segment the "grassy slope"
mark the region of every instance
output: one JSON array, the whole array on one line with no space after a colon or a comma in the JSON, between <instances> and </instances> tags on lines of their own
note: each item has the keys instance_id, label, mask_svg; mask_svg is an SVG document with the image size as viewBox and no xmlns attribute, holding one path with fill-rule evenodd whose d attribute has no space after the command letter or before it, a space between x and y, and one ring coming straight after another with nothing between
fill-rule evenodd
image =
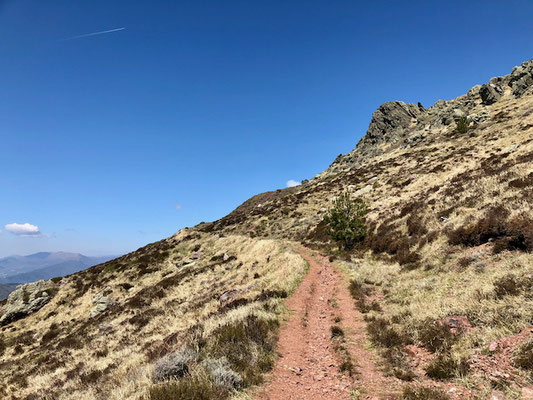
<instances>
[{"instance_id":1,"label":"grassy slope","mask_svg":"<svg viewBox=\"0 0 533 400\"><path fill-rule=\"evenodd\" d=\"M153 365L161 357L186 345L200 347L201 357L209 358L227 327L233 329L252 315L266 322L278 320L282 298L293 289L305 270L304 261L287 247L287 240L296 240L334 252L323 231L322 216L334 196L345 190L355 192L373 182L363 196L369 205L369 234L363 247L343 260L344 269L365 289L357 293L369 305L368 320L378 326L381 320L393 330L400 353L410 337L411 345L427 352L425 325L452 314L466 316L475 328L448 346L428 355L428 362L440 352L459 360L482 356L491 340L516 332L532 323L531 297L525 285L511 295L497 291L498 281L510 271L519 279L532 273L532 260L524 244L515 249L492 235L502 251L493 255L494 242L486 242L491 235L471 236L481 229L477 223L498 205L498 215L509 214L492 220L502 234L525 228L511 222L515 216L523 220L531 215L533 143L533 96L502 100L486 108L491 117L467 134L458 134L451 126L435 129L417 146L393 149L354 170L321 176L299 187L261 194L252 198L222 220L200 225L118 259L68 277L57 284L59 291L50 304L31 316L1 329L0 395L13 399L32 399L36 393L51 399L107 399L140 398L150 391ZM116 306L96 319L88 319L94 295L108 286ZM421 377L425 372L412 366L404 354L397 354L398 364L391 365L393 357L384 358L385 367L400 375L399 368ZM255 384L262 367L233 360L231 365ZM489 385L481 373L469 375L481 394ZM259 360L264 338L251 344L250 359ZM181 261L197 251L203 256L193 264L181 265ZM515 380L521 385L527 378L521 370ZM275 324L271 324L266 334L275 334ZM518 143L519 147L509 152L503 150ZM382 344L377 337L374 343L378 350Z\"/></svg>"},{"instance_id":2,"label":"grassy slope","mask_svg":"<svg viewBox=\"0 0 533 400\"><path fill-rule=\"evenodd\" d=\"M520 387L531 383L530 371L516 368L511 358L521 355L520 340L507 349L503 358L494 358L501 366L490 365L489 345L492 341L516 334L533 325L533 257L530 253L533 248L533 96L523 98L503 100L486 108L491 117L466 134L455 133L453 125L431 133L425 142L411 148L396 149L369 161L356 170L318 179L290 191L283 191L254 198L255 206L246 205L245 214L238 209L231 215L215 224L216 229L245 233L255 236L296 238L336 255L333 245L328 243L320 222L333 197L345 190L355 192L373 182L369 192L362 195L369 205L369 234L363 246L351 255L343 255L345 270L372 295L364 296L370 324L390 326L401 339L399 345L404 353L388 354L382 349L394 347L388 341L374 338L374 344L384 355L384 368L396 375L424 381L428 369L433 376L445 376L445 381L468 387L473 393L483 397L496 386L513 398L519 395ZM467 317L474 329L450 339L451 344L435 348L429 342L442 340L448 332L438 332L439 320L453 315ZM424 356L421 360L407 359L404 345L415 346ZM464 376L464 362L470 363L470 371ZM413 361L421 361L417 368Z\"/></svg>"},{"instance_id":3,"label":"grassy slope","mask_svg":"<svg viewBox=\"0 0 533 400\"><path fill-rule=\"evenodd\" d=\"M0 373L2 398L23 399L123 399L143 395L151 386L152 366L161 357L186 345L208 347L211 340L217 339L217 328L237 325L253 316L261 321L276 321L281 310L281 302L295 287L306 268L305 262L281 242L273 240L253 240L245 237L213 235L184 230L173 237L151 245L118 259L67 277L58 283L59 291L50 304L31 316L11 324L2 330L1 337L4 344ZM93 319L88 319L94 295L107 287L116 305L107 312ZM201 259L181 267L181 261L196 252L201 253ZM250 381L256 378L253 371L238 371L249 374ZM274 334L275 330L270 328L266 335Z\"/></svg>"}]
</instances>

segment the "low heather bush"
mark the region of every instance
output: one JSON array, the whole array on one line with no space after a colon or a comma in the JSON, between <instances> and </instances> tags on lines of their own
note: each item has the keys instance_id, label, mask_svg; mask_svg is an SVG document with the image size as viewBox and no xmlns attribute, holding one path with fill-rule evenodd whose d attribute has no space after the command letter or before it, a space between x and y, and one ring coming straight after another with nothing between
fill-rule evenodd
<instances>
[{"instance_id":1,"label":"low heather bush","mask_svg":"<svg viewBox=\"0 0 533 400\"><path fill-rule=\"evenodd\" d=\"M188 348L185 348L178 352L169 354L157 362L154 367L153 380L157 382L181 378L185 376L189 373L189 364L197 359L197 354L192 350Z\"/></svg>"},{"instance_id":2,"label":"low heather bush","mask_svg":"<svg viewBox=\"0 0 533 400\"><path fill-rule=\"evenodd\" d=\"M209 373L213 382L218 386L228 390L237 389L242 385L242 377L237 373L231 369L229 364L227 360L223 358L221 359L216 359L208 358L203 361L202 365Z\"/></svg>"}]
</instances>

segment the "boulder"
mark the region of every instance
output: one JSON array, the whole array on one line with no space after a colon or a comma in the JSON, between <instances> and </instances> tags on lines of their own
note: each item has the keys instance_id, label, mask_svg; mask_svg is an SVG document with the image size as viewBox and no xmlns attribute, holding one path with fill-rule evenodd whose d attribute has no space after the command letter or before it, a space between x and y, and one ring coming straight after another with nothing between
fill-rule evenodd
<instances>
[{"instance_id":1,"label":"boulder","mask_svg":"<svg viewBox=\"0 0 533 400\"><path fill-rule=\"evenodd\" d=\"M375 144L384 141L393 141L395 136L399 136L403 131L411 125L412 121L425 111L414 104L405 104L404 102L396 101L394 102L388 102L383 104L374 112L365 138L370 142Z\"/></svg>"},{"instance_id":2,"label":"boulder","mask_svg":"<svg viewBox=\"0 0 533 400\"><path fill-rule=\"evenodd\" d=\"M495 86L490 84L486 84L482 85L479 92L482 100L482 104L486 105L490 105L494 103L500 99L501 98L501 94L497 91Z\"/></svg>"},{"instance_id":3,"label":"boulder","mask_svg":"<svg viewBox=\"0 0 533 400\"><path fill-rule=\"evenodd\" d=\"M115 305L115 302L107 295L111 293L111 288L108 286L102 291L95 295L92 301L94 305L90 312L89 318L91 319L101 314L110 308Z\"/></svg>"},{"instance_id":4,"label":"boulder","mask_svg":"<svg viewBox=\"0 0 533 400\"><path fill-rule=\"evenodd\" d=\"M508 86L510 86L512 90L512 94L516 97L520 97L524 95L529 94L533 92L533 60L526 62L522 63L520 66L513 68L512 73L505 77L508 82Z\"/></svg>"},{"instance_id":5,"label":"boulder","mask_svg":"<svg viewBox=\"0 0 533 400\"><path fill-rule=\"evenodd\" d=\"M468 115L462 109L456 108L458 109L454 109L452 113L453 113L453 115L454 119L458 120L458 119L466 117Z\"/></svg>"},{"instance_id":6,"label":"boulder","mask_svg":"<svg viewBox=\"0 0 533 400\"><path fill-rule=\"evenodd\" d=\"M189 257L184 259L180 262L179 266L191 265L195 263L195 260Z\"/></svg>"},{"instance_id":7,"label":"boulder","mask_svg":"<svg viewBox=\"0 0 533 400\"><path fill-rule=\"evenodd\" d=\"M40 280L40 281L30 283L18 286L16 290L11 293L8 298L6 303L0 311L0 326L4 326L12 322L25 317L37 311L50 301L54 292L53 288L54 284L49 281Z\"/></svg>"},{"instance_id":8,"label":"boulder","mask_svg":"<svg viewBox=\"0 0 533 400\"><path fill-rule=\"evenodd\" d=\"M459 334L471 329L471 325L469 321L466 317L462 316L448 316L442 320L442 324L448 327L453 334Z\"/></svg>"},{"instance_id":9,"label":"boulder","mask_svg":"<svg viewBox=\"0 0 533 400\"><path fill-rule=\"evenodd\" d=\"M515 151L519 148L520 145L518 144L513 144L515 145L511 145L501 150L501 153L506 154L511 153Z\"/></svg>"},{"instance_id":10,"label":"boulder","mask_svg":"<svg viewBox=\"0 0 533 400\"><path fill-rule=\"evenodd\" d=\"M219 302L222 304L226 303L240 295L242 291L237 289L226 290L221 296L220 295Z\"/></svg>"},{"instance_id":11,"label":"boulder","mask_svg":"<svg viewBox=\"0 0 533 400\"><path fill-rule=\"evenodd\" d=\"M372 185L367 185L362 188L358 190L354 193L354 196L358 197L359 196L366 194L372 191L373 187Z\"/></svg>"}]
</instances>

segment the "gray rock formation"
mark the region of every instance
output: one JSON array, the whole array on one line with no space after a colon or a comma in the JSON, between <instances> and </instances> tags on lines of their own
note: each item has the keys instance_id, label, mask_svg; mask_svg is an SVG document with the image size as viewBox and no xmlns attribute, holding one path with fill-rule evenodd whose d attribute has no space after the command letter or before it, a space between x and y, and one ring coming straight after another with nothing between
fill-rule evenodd
<instances>
[{"instance_id":1,"label":"gray rock formation","mask_svg":"<svg viewBox=\"0 0 533 400\"><path fill-rule=\"evenodd\" d=\"M431 132L451 126L461 117L467 117L475 123L480 123L490 118L490 110L489 106L507 97L520 97L526 95L533 94L533 59L513 69L511 73L502 77L494 77L487 84L474 86L464 95L449 101L439 100L432 106L426 109L420 104L407 104L398 101L385 103L379 107L373 115L366 135L361 139L354 150L344 155L339 155L325 172L318 175L320 177L329 175L359 167L362 163L395 147L403 147L412 146L427 139Z\"/></svg>"},{"instance_id":2,"label":"gray rock formation","mask_svg":"<svg viewBox=\"0 0 533 400\"><path fill-rule=\"evenodd\" d=\"M490 105L494 103L500 99L502 95L502 90L498 91L496 85L486 84L481 87L479 94L480 93L482 104L486 105Z\"/></svg>"},{"instance_id":3,"label":"gray rock formation","mask_svg":"<svg viewBox=\"0 0 533 400\"><path fill-rule=\"evenodd\" d=\"M50 301L55 291L53 282L45 281L41 280L41 281L34 282L18 286L16 290L10 294L5 305L0 310L0 326L6 325L12 322L25 317L37 311Z\"/></svg>"},{"instance_id":4,"label":"gray rock formation","mask_svg":"<svg viewBox=\"0 0 533 400\"><path fill-rule=\"evenodd\" d=\"M102 291L95 295L92 301L94 305L90 312L89 319L93 318L99 315L115 305L115 302L108 296L111 292L111 288L108 286Z\"/></svg>"}]
</instances>

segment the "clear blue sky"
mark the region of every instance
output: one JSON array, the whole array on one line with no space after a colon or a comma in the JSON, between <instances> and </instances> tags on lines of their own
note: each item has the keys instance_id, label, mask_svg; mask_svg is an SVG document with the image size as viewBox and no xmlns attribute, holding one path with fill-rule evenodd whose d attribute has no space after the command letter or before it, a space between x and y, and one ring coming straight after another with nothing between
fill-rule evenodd
<instances>
[{"instance_id":1,"label":"clear blue sky","mask_svg":"<svg viewBox=\"0 0 533 400\"><path fill-rule=\"evenodd\" d=\"M427 107L439 99L451 99L493 76L507 74L513 66L533 57L533 3L529 1L408 1L280 1L79 0L0 0L0 126L2 155L0 159L0 256L52 250L76 251L88 254L119 254L175 233L180 228L222 217L253 194L284 187L287 181L309 178L325 169L339 153L349 152L365 132L374 109L388 100L420 101ZM11 223L37 225L40 234L16 235L4 227ZM124 30L77 38L72 37L119 28Z\"/></svg>"}]
</instances>

